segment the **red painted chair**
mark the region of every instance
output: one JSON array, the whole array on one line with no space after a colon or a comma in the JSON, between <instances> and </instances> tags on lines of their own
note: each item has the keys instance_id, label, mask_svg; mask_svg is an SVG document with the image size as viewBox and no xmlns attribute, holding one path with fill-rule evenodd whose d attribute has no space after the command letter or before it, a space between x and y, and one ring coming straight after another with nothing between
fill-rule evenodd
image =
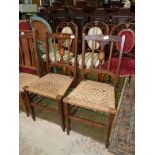
<instances>
[{"instance_id":1,"label":"red painted chair","mask_svg":"<svg viewBox=\"0 0 155 155\"><path fill-rule=\"evenodd\" d=\"M29 20L20 20L19 23L19 30L31 30L30 23L29 25Z\"/></svg>"},{"instance_id":2,"label":"red painted chair","mask_svg":"<svg viewBox=\"0 0 155 155\"><path fill-rule=\"evenodd\" d=\"M128 56L122 55L125 54L130 53L134 46L135 38L134 40L135 35L133 31L130 29L124 29L119 32L118 37L123 37L121 36L125 35L125 40L124 49L121 53L121 47L120 43L116 43L116 49L118 50L119 54L119 56L118 57L114 56L113 55L112 51L110 51L109 57L108 61L107 61L103 64L102 69L107 70L111 72L115 75L121 77L130 77L135 75L135 59Z\"/></svg>"}]
</instances>

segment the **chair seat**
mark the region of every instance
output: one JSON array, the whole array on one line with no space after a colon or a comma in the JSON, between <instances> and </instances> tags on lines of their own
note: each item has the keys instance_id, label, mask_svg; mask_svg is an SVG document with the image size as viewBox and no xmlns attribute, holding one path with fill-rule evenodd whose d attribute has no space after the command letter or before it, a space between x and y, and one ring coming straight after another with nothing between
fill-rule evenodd
<instances>
[{"instance_id":1,"label":"chair seat","mask_svg":"<svg viewBox=\"0 0 155 155\"><path fill-rule=\"evenodd\" d=\"M39 79L39 77L35 75L26 73L20 73L19 76L19 89L20 91L24 91L23 88L25 86L29 84L34 82L35 80Z\"/></svg>"},{"instance_id":2,"label":"chair seat","mask_svg":"<svg viewBox=\"0 0 155 155\"><path fill-rule=\"evenodd\" d=\"M54 62L55 61L54 52L50 52L49 54L49 58L51 62ZM68 59L68 51L65 50L65 52L63 56L63 59L66 63ZM58 50L56 53L56 62L60 61L61 58ZM43 61L46 62L46 54L43 54L42 57ZM73 57L73 53L70 52L70 57Z\"/></svg>"},{"instance_id":3,"label":"chair seat","mask_svg":"<svg viewBox=\"0 0 155 155\"><path fill-rule=\"evenodd\" d=\"M48 97L54 99L56 99L57 95L59 95L63 96L73 81L73 77L57 74L51 73L50 73L46 75L37 80L31 84L26 88L27 91L43 96Z\"/></svg>"},{"instance_id":4,"label":"chair seat","mask_svg":"<svg viewBox=\"0 0 155 155\"><path fill-rule=\"evenodd\" d=\"M115 105L115 96L114 87L110 85L105 83L97 82L89 80L84 80L65 98L63 99L64 103L67 103L85 108L90 109L101 112L109 112L114 113L116 112Z\"/></svg>"},{"instance_id":5,"label":"chair seat","mask_svg":"<svg viewBox=\"0 0 155 155\"><path fill-rule=\"evenodd\" d=\"M92 52L89 52L85 53L85 65L87 69L91 67ZM99 63L98 53L94 53L94 62L93 63L94 67L96 67L100 64ZM78 67L81 68L82 66L82 54L79 54L77 59L78 63ZM76 58L72 58L71 61L72 64L74 64L74 59ZM103 62L104 64L104 61Z\"/></svg>"},{"instance_id":6,"label":"chair seat","mask_svg":"<svg viewBox=\"0 0 155 155\"><path fill-rule=\"evenodd\" d=\"M122 60L121 64L120 69L119 75L123 77L128 76L134 76L135 74L135 60L129 57L123 57ZM111 61L111 64L110 71L114 73L115 75L116 73L118 62L118 57L113 57ZM105 62L105 64L103 64L103 69L106 69L108 65L108 62Z\"/></svg>"}]
</instances>

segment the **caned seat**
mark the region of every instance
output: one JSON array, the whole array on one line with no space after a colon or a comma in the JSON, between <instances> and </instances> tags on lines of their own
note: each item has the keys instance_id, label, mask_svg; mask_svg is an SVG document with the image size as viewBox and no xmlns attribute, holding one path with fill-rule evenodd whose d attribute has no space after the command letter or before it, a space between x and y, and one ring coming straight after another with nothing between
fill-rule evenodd
<instances>
[{"instance_id":1,"label":"caned seat","mask_svg":"<svg viewBox=\"0 0 155 155\"><path fill-rule=\"evenodd\" d=\"M19 76L19 91L23 92L24 91L23 88L25 86L32 83L36 80L40 78L36 75L25 73L20 73Z\"/></svg>"},{"instance_id":2,"label":"caned seat","mask_svg":"<svg viewBox=\"0 0 155 155\"><path fill-rule=\"evenodd\" d=\"M48 74L37 80L31 84L28 85L26 89L27 91L37 94L54 99L57 99L55 98L59 95L62 95L63 96L73 81L73 77L68 76L59 74L51 73Z\"/></svg>"},{"instance_id":3,"label":"caned seat","mask_svg":"<svg viewBox=\"0 0 155 155\"><path fill-rule=\"evenodd\" d=\"M88 80L84 80L65 98L64 99L63 101L69 103L73 105L78 106L96 111L105 112L109 112L114 113L116 112L115 105L115 98L114 87L109 84L99 82Z\"/></svg>"}]
</instances>

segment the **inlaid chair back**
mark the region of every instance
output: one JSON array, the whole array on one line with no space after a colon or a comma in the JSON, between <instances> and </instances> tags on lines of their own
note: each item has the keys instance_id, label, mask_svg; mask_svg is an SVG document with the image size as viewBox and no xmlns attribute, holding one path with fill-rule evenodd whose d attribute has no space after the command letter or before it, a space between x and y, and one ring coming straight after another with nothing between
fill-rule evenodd
<instances>
[{"instance_id":1,"label":"inlaid chair back","mask_svg":"<svg viewBox=\"0 0 155 155\"><path fill-rule=\"evenodd\" d=\"M76 41L74 45L74 42L72 45L76 46L71 48L75 49L73 48L75 48L76 52L77 51L77 47L78 35L78 29L76 24L72 22L63 22L59 24L56 29L56 33L67 33L75 36L74 40ZM64 45L66 47L67 47L67 43L65 40ZM70 45L72 42L72 38L70 41Z\"/></svg>"},{"instance_id":2,"label":"inlaid chair back","mask_svg":"<svg viewBox=\"0 0 155 155\"><path fill-rule=\"evenodd\" d=\"M40 65L38 53L38 48L36 46L36 42L37 34L36 30L32 31L33 30L20 30L19 33L19 62L20 66L19 64L20 70L21 72L25 72L35 74L40 75Z\"/></svg>"},{"instance_id":3,"label":"inlaid chair back","mask_svg":"<svg viewBox=\"0 0 155 155\"><path fill-rule=\"evenodd\" d=\"M86 35L109 35L109 29L108 25L102 22L95 21L93 22L87 23L83 28L82 34L83 33ZM94 42L91 40L87 40L88 46L90 49L94 48L94 50L99 49L100 46L98 42Z\"/></svg>"},{"instance_id":4,"label":"inlaid chair back","mask_svg":"<svg viewBox=\"0 0 155 155\"><path fill-rule=\"evenodd\" d=\"M120 35L119 37L115 36L107 35L85 35L85 33L83 33L82 51L82 72L83 78L84 78L86 74L93 72L95 73L102 74L103 76L107 74L112 77L112 79L115 86L117 82L117 79L115 78L115 74L114 74L108 69L110 64L108 64L108 67L104 69L102 67L105 62L105 54L104 52L105 46L110 44L109 60L111 57L111 53L112 55L114 43L118 44L118 48L120 48L120 53L122 53L124 49L125 41L125 35ZM97 51L98 59L99 59L97 63L95 65L94 63L95 59L94 58L95 53L95 49L93 45L91 51L91 64L90 68L86 68L85 63L84 65L85 60L86 42L91 40L93 42L98 42L96 43L100 44L100 48ZM116 65L119 66L119 64Z\"/></svg>"},{"instance_id":5,"label":"inlaid chair back","mask_svg":"<svg viewBox=\"0 0 155 155\"><path fill-rule=\"evenodd\" d=\"M47 32L46 35L46 66L48 70L49 71L50 71L52 67L66 68L67 70L71 71L74 77L76 78L76 60L73 65L71 64L70 59L74 54L75 58L77 57L77 50L75 50L74 46L73 44L76 44L76 39L74 35L65 33L51 33ZM53 42L51 45L49 42L50 37L53 41ZM52 46L53 50L53 52L49 52L50 50L50 46ZM66 43L64 47L64 42L65 42L69 43L67 45ZM70 45L70 41L72 40L72 42Z\"/></svg>"}]
</instances>

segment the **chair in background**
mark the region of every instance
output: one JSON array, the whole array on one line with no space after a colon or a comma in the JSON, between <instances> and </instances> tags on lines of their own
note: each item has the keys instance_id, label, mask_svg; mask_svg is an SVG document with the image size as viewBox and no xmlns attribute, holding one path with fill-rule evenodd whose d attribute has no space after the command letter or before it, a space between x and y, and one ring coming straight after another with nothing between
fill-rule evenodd
<instances>
[{"instance_id":1,"label":"chair in background","mask_svg":"<svg viewBox=\"0 0 155 155\"><path fill-rule=\"evenodd\" d=\"M61 126L64 132L65 130L64 118L63 111L63 105L62 100L64 96L68 89L71 85L76 79L76 65L75 63L73 67L70 63L70 55L71 57L73 52L76 58L76 51L72 51L70 50L72 46L75 42L74 37L74 35L59 33L51 33L47 32L46 35L46 65L48 72L48 74L29 85L28 85L24 88L26 97L27 97L27 101L30 106L31 110L31 114L34 121L35 120L34 107L39 107L50 111L57 110L51 108L44 105L38 104L38 103L46 97L50 99L51 99L55 100L58 106L58 111L60 115L61 125ZM52 73L52 69L50 69L54 67L62 68L66 68L71 72L67 72L66 75L61 75L66 73L62 71L62 74L58 74ZM30 93L34 94L42 97L37 102L32 100ZM64 44L65 40L66 42L68 39L68 45L67 49L68 53L67 58L64 58L65 49ZM49 57L50 50L50 46L53 46L53 51L54 59L51 61ZM52 45L48 42L51 37L53 41ZM56 49L56 42L58 43L58 47ZM71 45L70 42L71 38L72 40L73 38L72 43Z\"/></svg>"},{"instance_id":2,"label":"chair in background","mask_svg":"<svg viewBox=\"0 0 155 155\"><path fill-rule=\"evenodd\" d=\"M119 77L130 77L135 76L135 59L128 56L123 55L124 53L126 54L130 53L134 46L135 38L134 40L135 34L134 36L134 31L130 29L123 29L118 33L118 37L121 38L123 36L125 36L125 39L124 48L122 52L120 43L116 43L116 48L119 53L119 56L115 56L113 50L110 51L109 57L108 61L105 62L102 67L104 70L108 70L109 71L113 74L118 78Z\"/></svg>"},{"instance_id":3,"label":"chair in background","mask_svg":"<svg viewBox=\"0 0 155 155\"><path fill-rule=\"evenodd\" d=\"M19 35L19 70L20 68L19 81L20 103L22 106L27 115L28 116L29 116L29 112L27 104L24 93L23 87L33 82L38 79L39 79L40 75L40 69L39 58L37 49L36 44L36 31L32 32L31 30L20 30Z\"/></svg>"},{"instance_id":4,"label":"chair in background","mask_svg":"<svg viewBox=\"0 0 155 155\"><path fill-rule=\"evenodd\" d=\"M106 125L108 130L107 135L106 143L106 147L108 147L109 143L109 138L113 121L116 112L115 99L115 89L114 85L85 79L86 80L82 80L78 86L66 97L63 99L65 110L66 122L67 134L69 134L70 130L70 126L71 120L74 120L86 123L97 127L102 128ZM102 70L102 65L104 62L104 48L106 44L110 42L112 46L114 42L120 43L121 45L121 51L123 50L124 46L124 35L122 38L118 38L114 36L104 35L101 34L97 35L87 35L83 32L82 53L82 75L83 79L84 79L85 75L86 75L93 72L94 73L100 73L107 74L112 76L114 75L110 72L106 70ZM108 117L109 121L105 124L100 123L98 122L94 122L91 117L89 120L74 115L79 107L82 108L89 110L92 110L100 113L104 113L108 114ZM87 68L85 64L86 45L88 41L97 42L100 44L100 48L98 50L99 63L96 67L94 63L95 58L94 45L96 44L93 44L93 48L91 50L91 64L90 68Z\"/></svg>"},{"instance_id":5,"label":"chair in background","mask_svg":"<svg viewBox=\"0 0 155 155\"><path fill-rule=\"evenodd\" d=\"M101 22L95 21L96 22L91 22L86 24L83 28L83 33L86 35L94 35L98 34L103 35L109 35L109 29L108 25L105 25L107 24ZM99 49L100 45L96 42L92 42L91 40L88 40L87 42L87 46L85 53L86 51L85 58L85 64L86 68L90 68L91 64L91 58L92 54L91 51L94 46L95 53L94 54L94 64L96 67L99 63L98 54L95 52ZM77 64L80 69L82 66L82 54L79 54L77 58ZM73 59L72 57L71 61L74 65L74 57ZM79 51L78 53L80 53Z\"/></svg>"},{"instance_id":6,"label":"chair in background","mask_svg":"<svg viewBox=\"0 0 155 155\"><path fill-rule=\"evenodd\" d=\"M122 31L124 29L130 29L135 32L135 23L125 22L127 23L122 23L115 25L112 29L111 28L110 35L114 35L115 36L116 35L117 36L121 30ZM135 55L135 47L133 47L131 51L132 52L124 53L124 55L126 55L134 59ZM119 54L117 48L115 51L115 55L118 56Z\"/></svg>"},{"instance_id":7,"label":"chair in background","mask_svg":"<svg viewBox=\"0 0 155 155\"><path fill-rule=\"evenodd\" d=\"M29 20L19 20L19 30L31 30L31 29L30 25Z\"/></svg>"},{"instance_id":8,"label":"chair in background","mask_svg":"<svg viewBox=\"0 0 155 155\"><path fill-rule=\"evenodd\" d=\"M36 16L32 16L30 19L30 23L33 31L33 28L34 30L35 28L38 33L37 45L38 47L40 59L41 65L42 63L42 68L43 72L47 72L46 69L45 64L42 60L42 58L41 60L42 55L46 53L45 46L45 36L46 32L48 32L52 33L52 30L48 22L44 19L40 17ZM52 40L48 40L51 42L52 44Z\"/></svg>"}]
</instances>

